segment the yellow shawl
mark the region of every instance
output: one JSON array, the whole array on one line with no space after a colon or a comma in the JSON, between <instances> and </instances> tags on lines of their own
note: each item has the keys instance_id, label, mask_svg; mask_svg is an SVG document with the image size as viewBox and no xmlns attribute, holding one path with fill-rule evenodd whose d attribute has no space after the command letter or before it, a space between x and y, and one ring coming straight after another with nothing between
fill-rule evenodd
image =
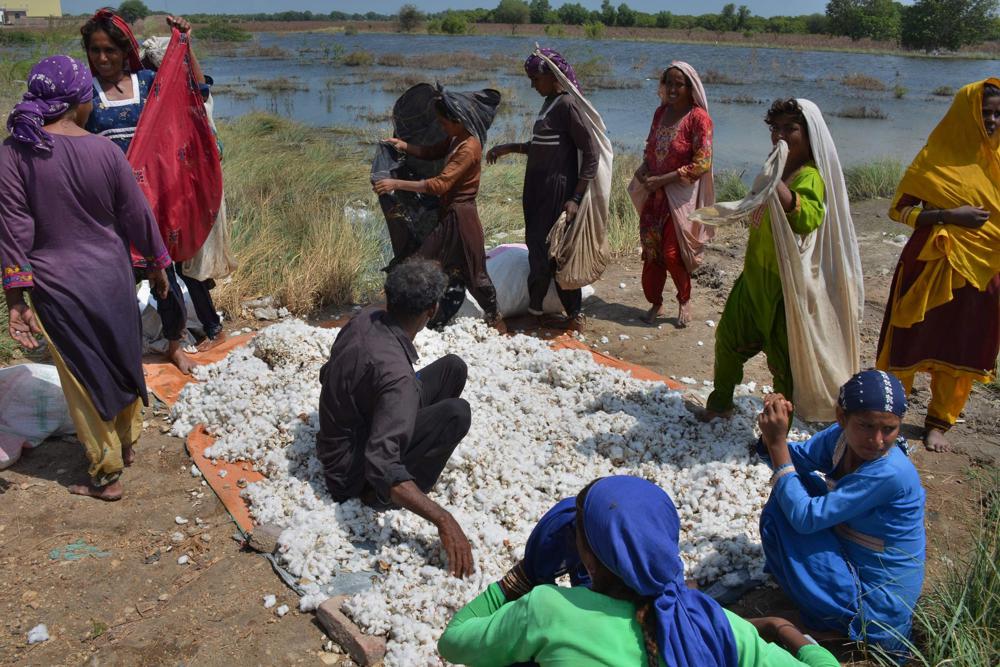
<instances>
[{"instance_id":1,"label":"yellow shawl","mask_svg":"<svg viewBox=\"0 0 1000 667\"><path fill-rule=\"evenodd\" d=\"M918 257L927 263L917 280L898 301L891 319L893 326L905 328L923 320L926 312L951 300L953 291L970 283L981 291L1000 270L1000 153L998 149L999 131L992 138L987 134L982 119L982 96L985 83L1000 87L1000 79L991 78L962 87L956 95L950 109L930 135L925 146L910 165L897 189L897 198L903 193L918 197L930 207L952 208L964 205L978 206L990 210L990 218L980 229L972 229L950 225L935 226Z\"/></svg>"}]
</instances>

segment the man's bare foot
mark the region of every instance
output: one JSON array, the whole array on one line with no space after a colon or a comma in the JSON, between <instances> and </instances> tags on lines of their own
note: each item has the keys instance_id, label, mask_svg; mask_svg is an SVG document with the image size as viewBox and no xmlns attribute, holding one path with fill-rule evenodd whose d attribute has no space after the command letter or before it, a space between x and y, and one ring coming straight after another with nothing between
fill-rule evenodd
<instances>
[{"instance_id":1,"label":"man's bare foot","mask_svg":"<svg viewBox=\"0 0 1000 667\"><path fill-rule=\"evenodd\" d=\"M639 318L644 322L648 324L653 324L658 316L662 313L663 308L662 304L651 306L651 308L643 315Z\"/></svg>"},{"instance_id":2,"label":"man's bare foot","mask_svg":"<svg viewBox=\"0 0 1000 667\"><path fill-rule=\"evenodd\" d=\"M227 335L224 331L220 331L215 338L207 338L207 337L196 346L198 352L204 352L217 346L227 340Z\"/></svg>"},{"instance_id":3,"label":"man's bare foot","mask_svg":"<svg viewBox=\"0 0 1000 667\"><path fill-rule=\"evenodd\" d=\"M938 429L931 428L926 430L923 439L923 443L928 451L939 453L944 452L951 452L952 446L945 436L944 432Z\"/></svg>"},{"instance_id":4,"label":"man's bare foot","mask_svg":"<svg viewBox=\"0 0 1000 667\"><path fill-rule=\"evenodd\" d=\"M121 499L123 495L123 487L119 479L107 485L102 487L95 486L91 483L69 485L68 490L71 494L80 495L96 498L107 501L116 501Z\"/></svg>"},{"instance_id":5,"label":"man's bare foot","mask_svg":"<svg viewBox=\"0 0 1000 667\"><path fill-rule=\"evenodd\" d=\"M190 375L193 367L192 363L182 348L180 341L170 341L166 355L167 359L181 371L184 375Z\"/></svg>"},{"instance_id":6,"label":"man's bare foot","mask_svg":"<svg viewBox=\"0 0 1000 667\"><path fill-rule=\"evenodd\" d=\"M678 317L677 318L678 327L682 328L687 326L690 322L692 318L691 314L690 301L679 305Z\"/></svg>"},{"instance_id":7,"label":"man's bare foot","mask_svg":"<svg viewBox=\"0 0 1000 667\"><path fill-rule=\"evenodd\" d=\"M136 454L135 452L134 445L127 446L123 446L122 451L123 464L127 467L131 466L134 462L136 458Z\"/></svg>"},{"instance_id":8,"label":"man's bare foot","mask_svg":"<svg viewBox=\"0 0 1000 667\"><path fill-rule=\"evenodd\" d=\"M707 408L705 408L695 413L695 417L700 421L704 423L710 422L717 418L722 419L728 419L732 417L734 410L731 408L722 412L718 412Z\"/></svg>"},{"instance_id":9,"label":"man's bare foot","mask_svg":"<svg viewBox=\"0 0 1000 667\"><path fill-rule=\"evenodd\" d=\"M504 334L509 333L505 322L502 317L497 316L493 320L486 322L499 333Z\"/></svg>"}]
</instances>

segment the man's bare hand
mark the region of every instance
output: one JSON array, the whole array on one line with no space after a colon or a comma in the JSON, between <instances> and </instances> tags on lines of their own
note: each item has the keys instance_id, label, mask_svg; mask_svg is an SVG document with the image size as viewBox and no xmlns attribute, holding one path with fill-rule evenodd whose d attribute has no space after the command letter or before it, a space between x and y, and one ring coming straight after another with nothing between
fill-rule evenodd
<instances>
[{"instance_id":1,"label":"man's bare hand","mask_svg":"<svg viewBox=\"0 0 1000 667\"><path fill-rule=\"evenodd\" d=\"M464 578L471 575L474 570L474 564L471 546L463 530L455 520L450 513L446 513L438 525L438 530L441 541L447 555L449 572L454 576Z\"/></svg>"}]
</instances>

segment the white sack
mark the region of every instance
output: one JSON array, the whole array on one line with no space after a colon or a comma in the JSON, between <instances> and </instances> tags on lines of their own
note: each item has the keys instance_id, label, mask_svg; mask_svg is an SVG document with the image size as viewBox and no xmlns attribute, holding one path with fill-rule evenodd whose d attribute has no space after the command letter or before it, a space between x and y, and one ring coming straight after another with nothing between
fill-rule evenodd
<instances>
[{"instance_id":1,"label":"white sack","mask_svg":"<svg viewBox=\"0 0 1000 667\"><path fill-rule=\"evenodd\" d=\"M0 470L9 467L19 459L23 448L33 448L49 437L76 433L72 422L55 366L30 363L0 369Z\"/></svg>"},{"instance_id":2,"label":"white sack","mask_svg":"<svg viewBox=\"0 0 1000 667\"><path fill-rule=\"evenodd\" d=\"M754 181L748 194L741 201L727 202L718 202L713 205L700 208L689 216L690 220L704 224L716 226L738 222L744 219L769 201L782 177L788 154L788 146L783 140L778 140Z\"/></svg>"},{"instance_id":3,"label":"white sack","mask_svg":"<svg viewBox=\"0 0 1000 667\"><path fill-rule=\"evenodd\" d=\"M528 314L529 298L527 284L527 278L529 270L527 246L521 244L504 244L487 252L486 269L496 289L498 310L502 317L514 317ZM563 312L563 308L553 282L543 302L543 312L555 314ZM477 303L467 294L465 300L455 317L467 317L482 318L484 313ZM584 301L594 295L594 288L589 285L582 288L582 294Z\"/></svg>"},{"instance_id":4,"label":"white sack","mask_svg":"<svg viewBox=\"0 0 1000 667\"><path fill-rule=\"evenodd\" d=\"M137 289L137 302L142 321L143 353L149 353L153 352L162 353L166 351L168 342L163 337L162 322L157 310L156 298L152 293L148 281L141 281ZM186 322L183 341L186 345L193 345L195 341L188 331L189 329L203 333L202 324L198 318L186 286L183 280L178 276L178 281L183 298L186 314Z\"/></svg>"}]
</instances>

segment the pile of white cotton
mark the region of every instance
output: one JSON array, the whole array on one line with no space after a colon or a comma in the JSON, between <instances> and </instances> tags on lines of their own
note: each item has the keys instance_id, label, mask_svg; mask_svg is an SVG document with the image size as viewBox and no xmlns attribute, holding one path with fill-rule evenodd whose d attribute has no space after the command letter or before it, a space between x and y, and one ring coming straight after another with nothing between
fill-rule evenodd
<instances>
[{"instance_id":1,"label":"pile of white cotton","mask_svg":"<svg viewBox=\"0 0 1000 667\"><path fill-rule=\"evenodd\" d=\"M309 592L299 605L305 611L323 601L320 586L342 571L379 571L374 588L351 599L346 610L366 632L389 635L387 665L439 665L435 643L453 613L499 577L523 554L524 543L533 525L557 500L574 495L595 477L627 473L651 480L669 492L681 513L681 551L688 577L707 584L743 569L759 575L763 562L757 522L768 493L769 469L749 458L755 412L749 399L741 397L736 415L726 423L702 424L693 418L676 392L597 364L586 351L553 351L546 342L526 336L502 337L479 321L460 320L442 333L422 332L415 341L423 365L447 353L458 353L469 365L469 379L463 396L472 404L473 423L431 495L456 516L472 543L478 574L463 582L447 575L435 528L409 511L374 512L355 501L335 505L328 495L314 450L318 426L319 372L339 331L315 328L291 319L263 330L249 345L216 364L196 370L200 383L188 385L174 410L174 435L185 436L196 423L203 422L217 439L206 455L220 459L250 462L269 478L244 490L256 521L284 526L279 542L282 562Z\"/></svg>"}]
</instances>

